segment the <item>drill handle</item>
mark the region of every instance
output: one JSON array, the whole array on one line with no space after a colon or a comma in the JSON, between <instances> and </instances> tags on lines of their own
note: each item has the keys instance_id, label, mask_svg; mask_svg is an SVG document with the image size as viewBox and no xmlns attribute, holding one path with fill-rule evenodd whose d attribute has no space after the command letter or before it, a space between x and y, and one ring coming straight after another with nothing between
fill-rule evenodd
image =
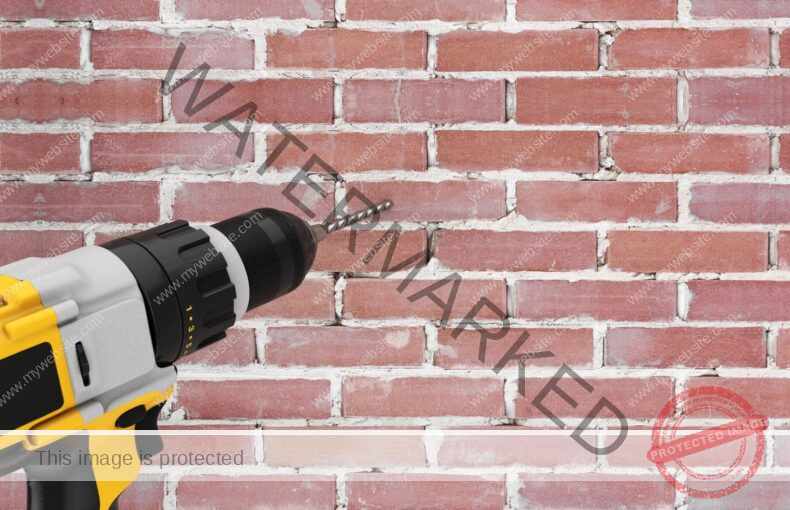
<instances>
[{"instance_id":1,"label":"drill handle","mask_svg":"<svg viewBox=\"0 0 790 510\"><path fill-rule=\"evenodd\" d=\"M139 473L143 458L149 458L163 449L161 435L106 435L90 433L86 435L75 435L66 437L36 452L35 462L26 467L28 494L28 510L117 510L119 495L132 483ZM134 430L158 430L157 420L164 403L146 411L143 417L134 426ZM119 456L130 461L120 468L92 463L104 456Z\"/></svg>"},{"instance_id":2,"label":"drill handle","mask_svg":"<svg viewBox=\"0 0 790 510\"><path fill-rule=\"evenodd\" d=\"M91 510L100 508L96 482L76 481L44 481L28 480L27 484L28 492L28 510L49 510L53 509L74 510ZM114 500L107 509L111 510L118 510L118 500Z\"/></svg>"},{"instance_id":3,"label":"drill handle","mask_svg":"<svg viewBox=\"0 0 790 510\"><path fill-rule=\"evenodd\" d=\"M64 438L33 454L39 458L25 468L28 492L27 497L28 510L53 510L59 508L65 510L97 510L101 508L98 486L91 466L78 462L79 458L89 451L89 435L79 435Z\"/></svg>"}]
</instances>

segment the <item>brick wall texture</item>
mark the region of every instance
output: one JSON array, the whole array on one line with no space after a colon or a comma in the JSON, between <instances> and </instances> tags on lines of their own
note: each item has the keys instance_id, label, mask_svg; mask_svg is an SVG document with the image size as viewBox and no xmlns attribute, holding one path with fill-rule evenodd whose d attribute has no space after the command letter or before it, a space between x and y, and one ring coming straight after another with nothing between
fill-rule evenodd
<instances>
[{"instance_id":1,"label":"brick wall texture","mask_svg":"<svg viewBox=\"0 0 790 510\"><path fill-rule=\"evenodd\" d=\"M348 232L323 243L314 270L299 291L250 313L231 332L224 351L181 360L176 395L165 410L163 427L229 429L243 434L175 441L167 448L244 450L246 463L229 470L150 472L121 499L121 508L251 508L362 509L385 508L712 508L655 479L645 480L648 436L633 435L611 456L590 454L566 436L268 436L266 429L559 430L530 401L564 363L596 387L592 395L571 384L565 388L580 405L574 410L555 395L546 402L573 429L602 395L622 409L633 429L649 430L664 404L679 392L707 383L732 389L772 420L772 430L790 425L790 1L680 0L233 0L2 1L0 14L0 263L99 243L176 218L204 225L259 206L273 206L307 217L281 193L313 153L331 165L344 177L337 181L316 166L310 172L327 196L297 188L319 221L352 190L396 203L373 232L360 232L350 254ZM760 478L720 503L727 508L780 508L790 495L790 441L778 435L768 440ZM194 81L165 97L159 92L179 43L187 45L176 78L204 62L212 66L200 98L231 82L234 90L193 116L184 113ZM503 340L490 341L485 362L478 361L479 333L450 334L482 295L499 308L479 311L479 323L494 325L507 316L512 329ZM245 151L236 155L237 140L223 126L208 133L202 126L248 101L257 103L258 115ZM422 253L389 279L378 278L387 247L367 267L359 262L396 219L403 227L393 262ZM526 397L519 395L516 362L495 373L494 366L525 330L531 335L523 349L551 350L555 356L526 362ZM447 325L438 303L407 298L456 272L462 279ZM309 150L290 145L261 177L256 170L284 138L272 121L295 133ZM24 484L18 475L1 483L0 510L24 505ZM605 415L591 433L602 441L614 422ZM425 266L403 294L397 285L417 266ZM687 356L702 337L709 341Z\"/></svg>"}]
</instances>

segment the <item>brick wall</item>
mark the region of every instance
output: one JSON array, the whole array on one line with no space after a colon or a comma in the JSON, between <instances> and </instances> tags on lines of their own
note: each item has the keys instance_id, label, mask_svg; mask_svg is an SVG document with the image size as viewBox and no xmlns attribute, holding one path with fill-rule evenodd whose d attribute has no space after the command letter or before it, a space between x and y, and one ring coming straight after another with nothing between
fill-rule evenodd
<instances>
[{"instance_id":1,"label":"brick wall","mask_svg":"<svg viewBox=\"0 0 790 510\"><path fill-rule=\"evenodd\" d=\"M635 428L649 429L664 404L677 392L709 382L740 393L779 430L790 425L790 178L790 0L750 2L702 0L402 0L233 1L194 0L56 1L4 0L0 9L0 262L93 244L179 217L201 224L268 204L303 215L280 193L313 152L343 174L344 183L315 171L328 197L313 196L309 205L322 219L351 189L397 204L385 218L404 224L394 261L428 250L428 255L387 280L378 280L383 254L361 269L358 260L385 231L359 234L356 255L348 253L348 233L323 244L314 272L294 294L248 314L231 334L227 350L207 362L201 353L181 363L176 397L167 407L164 424L177 428L230 428L244 433L168 446L174 448L245 450L249 462L228 472L151 474L122 499L123 508L247 508L263 501L270 508L639 508L708 507L677 493L663 481L643 479L647 438L632 434L619 452L606 457L589 454L567 436L261 436L260 429L350 427L399 429L558 430L529 402L565 362L596 387L592 396L567 388L580 403L576 411L557 399L550 406L570 425L578 423L601 395L616 403ZM479 335L470 329L455 339L440 324L441 308L406 297L458 271L463 278L449 323L454 328L481 295L509 316L513 329L504 340L490 343L485 364L477 360ZM763 476L731 497L730 504L778 508L790 493L782 477L790 467L786 436L769 437ZM213 66L202 97L231 82L235 90L193 117L183 113L192 85L164 97L158 92L179 42L187 46L177 77L204 61ZM261 110L250 141L240 159L224 127L207 134L202 125L250 100ZM526 399L518 394L518 368L513 362L497 375L490 369L524 330L556 355L527 361ZM290 146L262 177L255 172L283 138L272 122L281 122L310 148L306 154ZM22 506L25 491L18 478L1 484L0 509ZM399 282L419 263L427 263L406 294L396 291ZM683 354L705 335L714 340L688 359ZM487 324L497 324L497 313L482 312Z\"/></svg>"}]
</instances>

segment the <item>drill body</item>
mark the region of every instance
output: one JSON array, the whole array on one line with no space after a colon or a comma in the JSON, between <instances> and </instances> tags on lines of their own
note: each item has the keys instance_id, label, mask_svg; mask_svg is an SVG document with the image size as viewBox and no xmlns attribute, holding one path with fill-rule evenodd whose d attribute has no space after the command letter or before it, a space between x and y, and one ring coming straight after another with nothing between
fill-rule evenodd
<instances>
[{"instance_id":1,"label":"drill body","mask_svg":"<svg viewBox=\"0 0 790 510\"><path fill-rule=\"evenodd\" d=\"M176 376L174 366L157 366L144 300L133 275L120 259L106 248L86 247L51 259L25 259L0 269L0 293L5 303L0 310L0 388L13 390L14 394L7 393L0 414L0 428L7 430L56 431L121 429L116 424L123 414L140 407L146 411L137 425L144 422L149 412L157 413L169 395ZM108 508L126 486L117 478L133 480L140 468L107 473L93 473L77 456L92 453L137 453L136 440L97 436L68 436L62 432L51 435L5 435L0 438L0 473L26 467L31 508L54 508L57 499L67 508ZM85 483L108 477L104 483ZM64 455L69 457L69 465L64 464ZM54 452L59 458L48 458Z\"/></svg>"},{"instance_id":2,"label":"drill body","mask_svg":"<svg viewBox=\"0 0 790 510\"><path fill-rule=\"evenodd\" d=\"M312 227L293 215L272 209L259 209L204 228L194 228L184 221L176 221L99 246L85 247L56 257L23 259L0 268L0 430L15 432L0 434L0 476L24 468L28 479L28 509L101 510L115 507L119 495L139 474L142 458L159 452L163 445L157 433L137 434L133 431L156 431L158 415L171 393L176 379L175 360L224 339L226 330L247 312L298 288L312 265L319 241L328 233L390 207L389 202L337 223ZM123 456L123 467L101 463L101 456ZM105 435L94 431L129 431L120 435Z\"/></svg>"}]
</instances>

